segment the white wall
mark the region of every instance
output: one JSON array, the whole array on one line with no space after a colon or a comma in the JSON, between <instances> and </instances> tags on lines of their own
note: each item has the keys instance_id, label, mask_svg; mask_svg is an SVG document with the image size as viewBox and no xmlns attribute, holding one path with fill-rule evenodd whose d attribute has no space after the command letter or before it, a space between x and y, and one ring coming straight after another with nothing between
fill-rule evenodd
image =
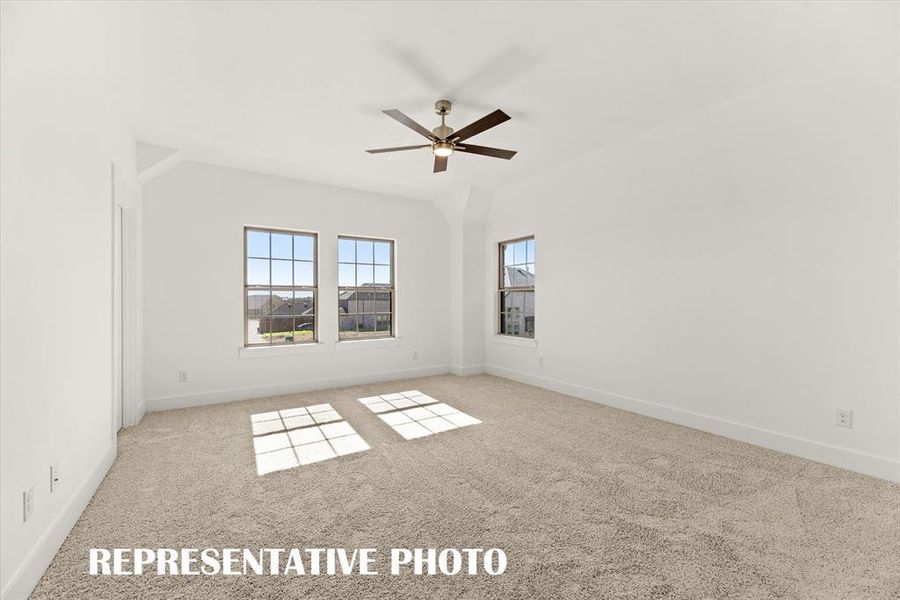
<instances>
[{"instance_id":1,"label":"white wall","mask_svg":"<svg viewBox=\"0 0 900 600\"><path fill-rule=\"evenodd\" d=\"M470 190L466 188L435 201L435 205L442 214L449 225L449 249L448 271L450 278L449 343L449 358L452 372L459 375L463 374L464 355L463 298L464 261L463 256L464 218Z\"/></svg>"},{"instance_id":2,"label":"white wall","mask_svg":"<svg viewBox=\"0 0 900 600\"><path fill-rule=\"evenodd\" d=\"M450 262L449 267L451 275L450 344L451 369L454 374L467 375L482 372L484 361L484 328L483 317L485 309L483 274L483 250L485 243L485 219L493 197L493 192L481 189L468 187L458 192L437 200L435 204L450 225Z\"/></svg>"},{"instance_id":3,"label":"white wall","mask_svg":"<svg viewBox=\"0 0 900 600\"><path fill-rule=\"evenodd\" d=\"M223 401L359 382L447 372L450 362L450 228L440 212L430 203L399 199L187 161L146 184L144 192L144 267L145 395L148 410ZM317 351L261 358L241 358L238 353L243 341L243 227L249 225L317 231L319 235L319 337L322 344ZM337 344L337 235L346 234L396 239L397 304L396 319L398 342L358 342ZM177 371L188 370L189 382L177 383Z\"/></svg>"},{"instance_id":4,"label":"white wall","mask_svg":"<svg viewBox=\"0 0 900 600\"><path fill-rule=\"evenodd\" d=\"M859 42L826 70L812 70L705 109L499 191L493 203L484 250L486 299L495 297L496 241L528 234L536 235L536 348L509 347L487 338L486 361L492 372L885 477L900 478L900 391L898 387L898 108L896 19L879 30L861 29ZM853 409L853 429L834 427L836 408Z\"/></svg>"},{"instance_id":5,"label":"white wall","mask_svg":"<svg viewBox=\"0 0 900 600\"><path fill-rule=\"evenodd\" d=\"M135 187L133 142L111 106L116 92L108 68L112 57L106 47L117 35L105 17L103 5L31 3L2 3L0 66L0 330L0 587L4 598L25 598L57 550L116 455L112 427L111 364L111 264L112 260L110 162L114 160L123 179ZM34 514L23 523L23 490L34 486ZM61 478L58 490L50 494L49 466L58 463Z\"/></svg>"}]
</instances>

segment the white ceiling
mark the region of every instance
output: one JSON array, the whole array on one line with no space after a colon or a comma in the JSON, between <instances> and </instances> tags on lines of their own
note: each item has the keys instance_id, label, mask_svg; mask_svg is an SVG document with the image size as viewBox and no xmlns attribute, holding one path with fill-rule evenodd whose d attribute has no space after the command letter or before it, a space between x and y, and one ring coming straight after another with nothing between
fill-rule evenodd
<instances>
[{"instance_id":1,"label":"white ceiling","mask_svg":"<svg viewBox=\"0 0 900 600\"><path fill-rule=\"evenodd\" d=\"M448 3L290 3L194 2L121 4L124 75L121 101L138 140L182 149L186 155L218 164L413 198L434 199L467 185L495 188L785 76L793 76L827 61L842 7L801 3ZM374 156L363 152L368 148L421 143L423 139L379 111L396 107L430 128L438 124L431 106L440 97L455 103L449 124L457 129L499 107L513 119L473 139L472 143L519 150L513 161L454 154L447 173L433 174L429 150Z\"/></svg>"}]
</instances>

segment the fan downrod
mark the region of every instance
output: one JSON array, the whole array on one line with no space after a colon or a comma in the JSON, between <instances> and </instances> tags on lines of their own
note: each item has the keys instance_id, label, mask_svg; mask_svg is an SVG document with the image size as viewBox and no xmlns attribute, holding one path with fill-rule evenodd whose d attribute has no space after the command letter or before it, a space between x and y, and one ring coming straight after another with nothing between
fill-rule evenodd
<instances>
[{"instance_id":1,"label":"fan downrod","mask_svg":"<svg viewBox=\"0 0 900 600\"><path fill-rule=\"evenodd\" d=\"M441 117L441 125L432 130L433 134L440 139L445 140L453 133L453 129L445 124L445 117L451 112L452 104L449 100L442 99L435 102L434 108L436 113Z\"/></svg>"}]
</instances>

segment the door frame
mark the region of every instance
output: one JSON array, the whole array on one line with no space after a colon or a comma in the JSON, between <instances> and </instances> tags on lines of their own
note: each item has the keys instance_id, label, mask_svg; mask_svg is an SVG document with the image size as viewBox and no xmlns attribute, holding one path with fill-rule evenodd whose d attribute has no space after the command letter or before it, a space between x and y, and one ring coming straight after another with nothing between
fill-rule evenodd
<instances>
[{"instance_id":1,"label":"door frame","mask_svg":"<svg viewBox=\"0 0 900 600\"><path fill-rule=\"evenodd\" d=\"M123 426L124 382L124 345L123 335L124 325L123 321L124 295L123 285L124 281L123 249L124 243L124 238L122 230L122 207L113 202L113 268L111 305L112 309L112 422L113 433L117 433Z\"/></svg>"},{"instance_id":2,"label":"door frame","mask_svg":"<svg viewBox=\"0 0 900 600\"><path fill-rule=\"evenodd\" d=\"M111 287L112 353L111 392L111 429L114 440L119 428L119 422L123 428L135 425L143 415L141 396L140 295L140 216L139 193L118 175L115 163L111 163L111 232L112 236Z\"/></svg>"}]
</instances>

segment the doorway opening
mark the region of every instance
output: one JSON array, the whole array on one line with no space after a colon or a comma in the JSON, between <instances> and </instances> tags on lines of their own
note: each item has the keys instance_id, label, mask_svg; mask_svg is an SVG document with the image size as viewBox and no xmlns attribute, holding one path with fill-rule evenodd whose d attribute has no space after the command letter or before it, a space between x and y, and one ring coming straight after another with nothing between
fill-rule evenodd
<instances>
[{"instance_id":1,"label":"doorway opening","mask_svg":"<svg viewBox=\"0 0 900 600\"><path fill-rule=\"evenodd\" d=\"M122 427L135 425L141 416L140 389L140 355L139 258L138 193L116 175L115 165L111 165L112 194L111 221L112 246L111 285L112 330L111 341L112 362L111 393L111 430L113 438Z\"/></svg>"}]
</instances>

